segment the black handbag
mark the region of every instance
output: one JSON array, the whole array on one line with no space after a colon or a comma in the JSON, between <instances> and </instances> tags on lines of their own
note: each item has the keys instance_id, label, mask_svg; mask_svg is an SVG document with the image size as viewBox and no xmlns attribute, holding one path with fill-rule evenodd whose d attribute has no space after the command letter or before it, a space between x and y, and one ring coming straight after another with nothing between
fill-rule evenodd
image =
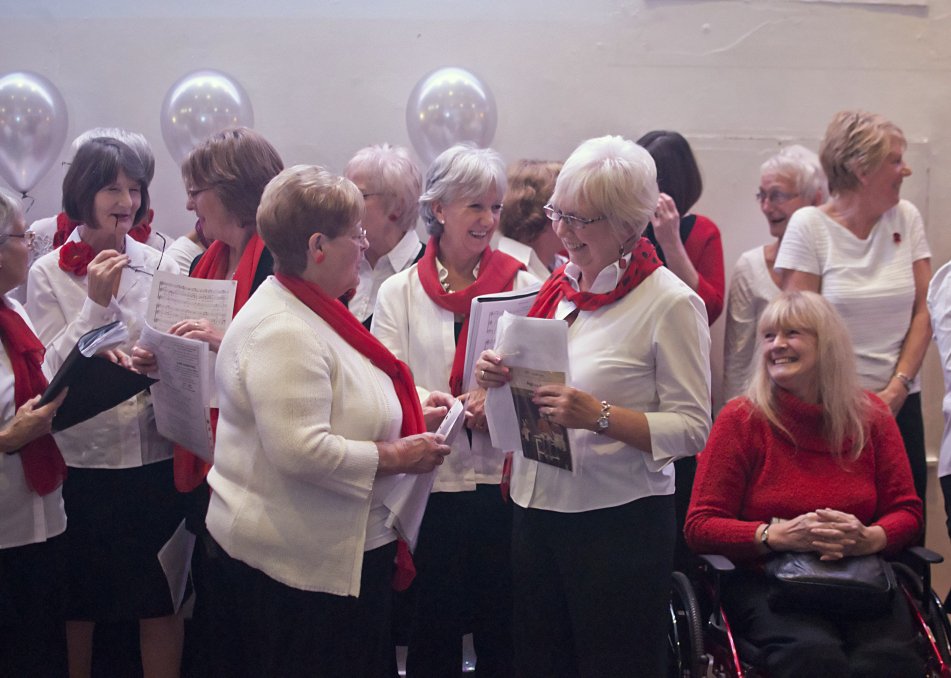
<instances>
[{"instance_id":1,"label":"black handbag","mask_svg":"<svg viewBox=\"0 0 951 678\"><path fill-rule=\"evenodd\" d=\"M765 563L764 569L769 581L768 601L771 609L777 612L797 612L854 615L873 615L883 613L890 609L897 584L891 566L877 554L843 558L839 560L823 561L817 553L784 552L776 555Z\"/></svg>"}]
</instances>

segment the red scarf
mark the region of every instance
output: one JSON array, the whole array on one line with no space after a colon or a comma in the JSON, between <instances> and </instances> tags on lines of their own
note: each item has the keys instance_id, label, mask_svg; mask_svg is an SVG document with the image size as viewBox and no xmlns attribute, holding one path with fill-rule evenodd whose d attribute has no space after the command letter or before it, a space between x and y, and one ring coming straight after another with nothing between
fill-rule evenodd
<instances>
[{"instance_id":1,"label":"red scarf","mask_svg":"<svg viewBox=\"0 0 951 678\"><path fill-rule=\"evenodd\" d=\"M18 313L0 302L0 335L10 361L14 378L14 401L17 409L34 396L43 393L49 383L40 368L45 348ZM42 496L50 493L63 484L67 471L67 467L52 435L46 434L26 444L20 449L19 454L26 481L31 490Z\"/></svg>"},{"instance_id":2,"label":"red scarf","mask_svg":"<svg viewBox=\"0 0 951 678\"><path fill-rule=\"evenodd\" d=\"M324 320L352 347L367 358L391 379L403 413L401 431L402 437L425 432L426 426L421 406L411 372L406 364L399 360L353 316L341 302L326 295L319 286L298 277L275 273L275 277L304 304ZM401 539L397 542L396 568L392 581L393 589L400 591L405 590L414 579L416 571L407 544Z\"/></svg>"},{"instance_id":3,"label":"red scarf","mask_svg":"<svg viewBox=\"0 0 951 678\"><path fill-rule=\"evenodd\" d=\"M233 315L239 311L250 297L254 279L261 256L265 248L263 240L255 232L246 245L232 279L237 281ZM187 493L200 486L211 467L208 463L185 448L174 444L174 478L176 487L180 492ZM223 280L227 270L231 247L221 241L214 241L195 266L190 278ZM213 437L215 435L218 419L218 408L211 408L210 413Z\"/></svg>"},{"instance_id":4,"label":"red scarf","mask_svg":"<svg viewBox=\"0 0 951 678\"><path fill-rule=\"evenodd\" d=\"M67 240L73 231L81 222L75 221L69 218L65 212L60 212L56 218L56 231L53 238L53 249L57 248L63 245ZM146 220L129 230L129 234L133 239L141 243L147 243L152 230L151 226L154 216L154 209L149 209Z\"/></svg>"},{"instance_id":5,"label":"red scarf","mask_svg":"<svg viewBox=\"0 0 951 678\"><path fill-rule=\"evenodd\" d=\"M432 237L426 247L425 254L418 263L417 271L422 285L427 294L438 306L464 317L463 323L457 344L449 381L451 393L456 396L462 393L464 367L471 302L476 296L512 290L517 272L525 268L521 262L503 253L486 248L482 254L479 266L479 273L476 281L463 290L456 292L446 292L440 283L436 263L436 255L439 245L439 237Z\"/></svg>"},{"instance_id":6,"label":"red scarf","mask_svg":"<svg viewBox=\"0 0 951 678\"><path fill-rule=\"evenodd\" d=\"M620 280L614 289L607 293L599 294L578 291L571 285L571 281L565 273L566 264L556 270L548 280L543 284L536 300L529 312L529 317L552 318L560 301L566 299L576 305L578 309L587 311L595 310L620 299L636 287L654 271L662 265L653 246L648 239L642 237L633 251L630 264L625 268Z\"/></svg>"}]
</instances>

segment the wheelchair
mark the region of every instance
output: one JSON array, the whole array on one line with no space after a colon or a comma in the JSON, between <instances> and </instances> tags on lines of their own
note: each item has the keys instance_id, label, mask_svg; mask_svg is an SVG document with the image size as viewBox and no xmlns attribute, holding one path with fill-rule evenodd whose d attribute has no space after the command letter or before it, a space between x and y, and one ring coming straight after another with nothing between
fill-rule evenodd
<instances>
[{"instance_id":1,"label":"wheelchair","mask_svg":"<svg viewBox=\"0 0 951 678\"><path fill-rule=\"evenodd\" d=\"M673 678L765 678L762 658L757 648L737 637L731 630L729 618L723 609L720 599L721 581L736 568L728 558L716 555L701 555L690 577L681 572L673 572L668 631L668 677ZM951 628L945 608L931 587L931 565L942 562L942 555L921 547L910 547L891 562L899 587L897 594L903 596L909 604L920 650L927 663L926 677L951 678Z\"/></svg>"}]
</instances>

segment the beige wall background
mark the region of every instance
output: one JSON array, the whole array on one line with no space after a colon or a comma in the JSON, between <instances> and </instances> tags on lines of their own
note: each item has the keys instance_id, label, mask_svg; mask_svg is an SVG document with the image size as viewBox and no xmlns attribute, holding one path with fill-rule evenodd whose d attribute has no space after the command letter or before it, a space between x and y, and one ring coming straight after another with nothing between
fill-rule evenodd
<instances>
[{"instance_id":1,"label":"beige wall background","mask_svg":"<svg viewBox=\"0 0 951 678\"><path fill-rule=\"evenodd\" d=\"M69 139L92 126L119 126L145 133L156 151L157 169L152 191L157 227L177 235L191 225L179 174L160 137L159 112L166 90L188 71L217 67L238 80L251 95L258 129L281 150L286 163L320 163L338 172L357 147L380 141L409 144L403 114L411 88L425 73L442 66L460 66L475 71L494 92L500 121L493 145L507 158L564 158L582 139L611 132L634 138L653 128L676 129L690 138L702 166L706 189L696 209L721 226L728 273L741 252L769 239L765 222L753 200L760 163L785 143L802 143L816 150L830 116L839 109L858 107L882 113L905 129L913 172L903 194L917 204L925 217L935 269L951 257L951 239L945 217L951 212L951 137L950 132L951 0L896 0L892 3L765 0L443 0L272 0L268 3L243 0L164 0L152 3L123 0L0 0L5 35L0 43L0 73L24 68L45 75L59 87L69 107ZM943 390L940 366L933 349L924 368L924 396L929 447L936 452L943 425L939 404ZM36 202L28 216L37 218L58 212L63 171L57 164L32 192ZM719 407L723 319L715 324L715 399Z\"/></svg>"}]
</instances>

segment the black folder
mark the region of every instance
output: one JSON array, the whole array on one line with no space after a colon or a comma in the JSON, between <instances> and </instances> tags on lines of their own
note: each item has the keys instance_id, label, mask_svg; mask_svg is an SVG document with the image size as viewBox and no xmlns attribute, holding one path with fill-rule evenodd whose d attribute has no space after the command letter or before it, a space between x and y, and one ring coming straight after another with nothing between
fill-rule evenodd
<instances>
[{"instance_id":1,"label":"black folder","mask_svg":"<svg viewBox=\"0 0 951 678\"><path fill-rule=\"evenodd\" d=\"M93 417L98 414L114 407L144 390L157 380L125 368L106 359L94 355L87 357L83 354L82 349L113 328L119 321L92 330L81 337L48 386L41 399L40 406L50 402L68 385L69 391L65 400L60 406L52 422L52 431L61 431Z\"/></svg>"}]
</instances>

